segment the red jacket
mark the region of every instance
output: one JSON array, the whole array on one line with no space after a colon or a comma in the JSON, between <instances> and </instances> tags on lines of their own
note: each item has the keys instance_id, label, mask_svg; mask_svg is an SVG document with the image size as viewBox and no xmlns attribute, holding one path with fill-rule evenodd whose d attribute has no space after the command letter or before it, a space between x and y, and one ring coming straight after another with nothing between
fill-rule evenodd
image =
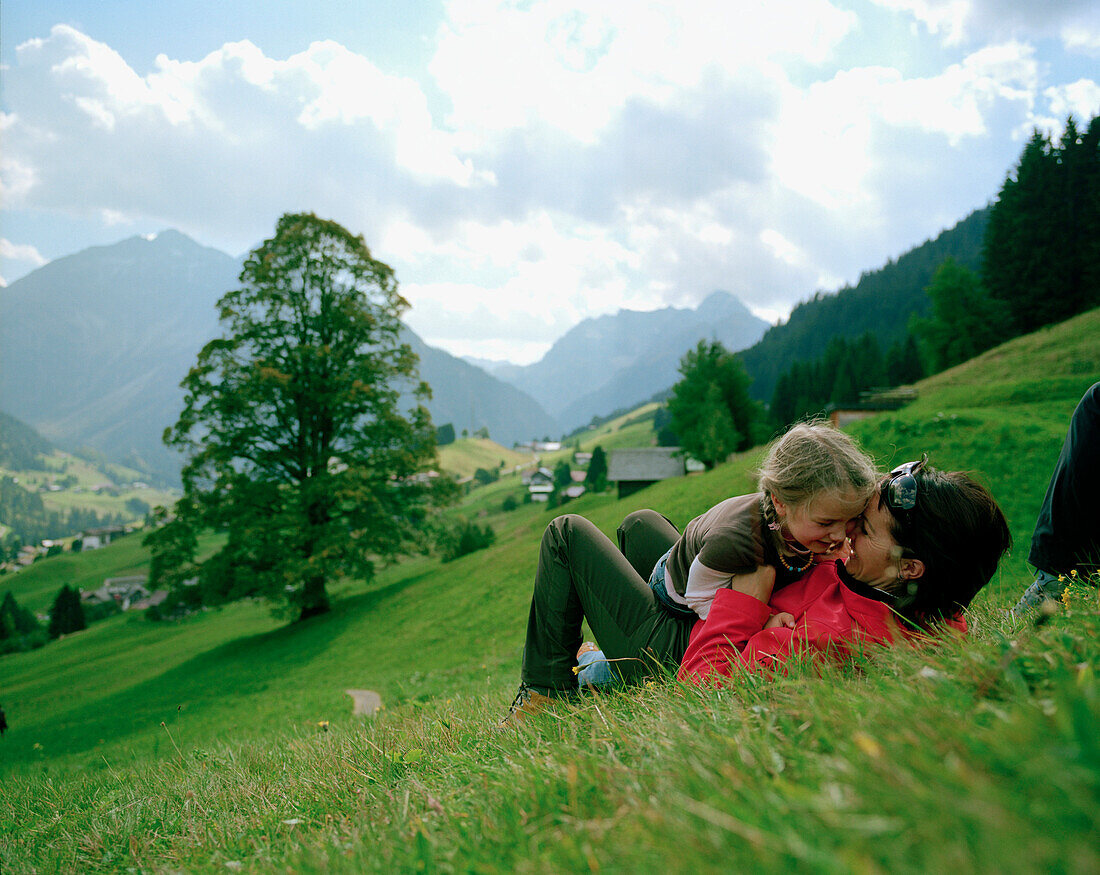
<instances>
[{"instance_id":1,"label":"red jacket","mask_svg":"<svg viewBox=\"0 0 1100 875\"><path fill-rule=\"evenodd\" d=\"M813 658L824 656L840 659L868 644L887 644L899 637L906 639L918 636L904 631L887 604L857 593L840 578L835 561L819 564L802 579L775 592L768 605L747 594L728 589L719 590L706 619L695 624L679 670L679 678L700 681L714 674L731 676L735 670L768 671L783 663L791 654L805 654ZM770 616L786 611L795 617L795 628L763 628ZM952 627L966 632L965 620L958 618L948 622Z\"/></svg>"}]
</instances>

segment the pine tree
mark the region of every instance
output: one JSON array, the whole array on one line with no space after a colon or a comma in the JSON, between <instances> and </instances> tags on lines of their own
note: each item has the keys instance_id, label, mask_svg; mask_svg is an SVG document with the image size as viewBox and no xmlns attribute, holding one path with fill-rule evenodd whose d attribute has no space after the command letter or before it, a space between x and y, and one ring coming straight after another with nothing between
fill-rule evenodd
<instances>
[{"instance_id":1,"label":"pine tree","mask_svg":"<svg viewBox=\"0 0 1100 875\"><path fill-rule=\"evenodd\" d=\"M595 492L603 491L607 486L607 458L602 446L597 445L592 452L585 478L586 489Z\"/></svg>"},{"instance_id":2,"label":"pine tree","mask_svg":"<svg viewBox=\"0 0 1100 875\"><path fill-rule=\"evenodd\" d=\"M82 630L86 628L86 621L78 590L73 588L66 584L59 590L51 609L48 633L51 638L57 638L63 635Z\"/></svg>"},{"instance_id":3,"label":"pine tree","mask_svg":"<svg viewBox=\"0 0 1100 875\"><path fill-rule=\"evenodd\" d=\"M905 339L892 345L888 351L885 360L887 384L891 386L905 385L918 381L925 375L915 335L911 329L906 335Z\"/></svg>"},{"instance_id":4,"label":"pine tree","mask_svg":"<svg viewBox=\"0 0 1100 875\"><path fill-rule=\"evenodd\" d=\"M1025 147L1015 171L1006 178L989 220L983 252L982 276L991 297L1007 305L1014 333L1029 331L1041 325L1041 298L1049 297L1051 291L1049 279L1050 264L1046 261L1052 249L1050 218L1052 211L1054 158L1049 139L1036 129Z\"/></svg>"},{"instance_id":5,"label":"pine tree","mask_svg":"<svg viewBox=\"0 0 1100 875\"><path fill-rule=\"evenodd\" d=\"M1095 117L1083 135L1071 115L1058 145L1036 129L1024 150L1015 171L1007 177L991 213L983 251L982 279L990 297L1007 305L1012 332L1019 333L1065 319L1100 303L1100 286L1096 281L1100 266L1100 132Z\"/></svg>"}]
</instances>

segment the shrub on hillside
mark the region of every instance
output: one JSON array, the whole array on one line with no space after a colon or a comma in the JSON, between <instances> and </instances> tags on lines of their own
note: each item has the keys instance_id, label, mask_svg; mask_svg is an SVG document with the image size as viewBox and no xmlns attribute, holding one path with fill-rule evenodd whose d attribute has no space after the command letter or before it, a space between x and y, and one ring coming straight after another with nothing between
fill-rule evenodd
<instances>
[{"instance_id":1,"label":"shrub on hillside","mask_svg":"<svg viewBox=\"0 0 1100 875\"><path fill-rule=\"evenodd\" d=\"M112 599L110 600L87 605L83 607L84 615L86 622L90 624L110 617L122 612L121 606Z\"/></svg>"},{"instance_id":2,"label":"shrub on hillside","mask_svg":"<svg viewBox=\"0 0 1100 875\"><path fill-rule=\"evenodd\" d=\"M24 651L43 646L48 639L33 612L19 605L9 590L0 603L0 654Z\"/></svg>"},{"instance_id":3,"label":"shrub on hillside","mask_svg":"<svg viewBox=\"0 0 1100 875\"><path fill-rule=\"evenodd\" d=\"M488 470L478 467L474 474L474 478L480 485L487 485L499 479L499 469Z\"/></svg>"},{"instance_id":4,"label":"shrub on hillside","mask_svg":"<svg viewBox=\"0 0 1100 875\"><path fill-rule=\"evenodd\" d=\"M491 527L487 525L483 527L464 517L459 517L456 521L444 527L440 532L437 539L437 546L444 562L450 562L460 557L492 545L495 540L495 535Z\"/></svg>"}]
</instances>

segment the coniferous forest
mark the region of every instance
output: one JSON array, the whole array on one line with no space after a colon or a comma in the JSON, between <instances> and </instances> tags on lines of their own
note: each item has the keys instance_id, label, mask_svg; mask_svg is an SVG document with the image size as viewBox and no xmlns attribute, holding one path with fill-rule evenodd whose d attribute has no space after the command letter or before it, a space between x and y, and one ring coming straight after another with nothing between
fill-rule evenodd
<instances>
[{"instance_id":1,"label":"coniferous forest","mask_svg":"<svg viewBox=\"0 0 1100 875\"><path fill-rule=\"evenodd\" d=\"M794 309L787 324L771 330L757 345L741 354L754 378L754 395L770 398L772 419L780 426L822 412L827 405L857 403L861 392L905 384L955 365L1013 337L1068 318L1100 304L1100 117L1093 118L1083 131L1071 116L1057 139L1035 130L991 207L975 213L948 232L878 272L864 275L857 286L830 296L818 295Z\"/></svg>"}]
</instances>

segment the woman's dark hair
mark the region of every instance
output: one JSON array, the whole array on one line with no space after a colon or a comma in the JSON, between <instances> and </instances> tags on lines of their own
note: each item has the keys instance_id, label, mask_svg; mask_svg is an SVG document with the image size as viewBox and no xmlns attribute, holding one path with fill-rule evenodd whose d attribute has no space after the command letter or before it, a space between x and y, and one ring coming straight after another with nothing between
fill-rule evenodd
<instances>
[{"instance_id":1,"label":"woman's dark hair","mask_svg":"<svg viewBox=\"0 0 1100 875\"><path fill-rule=\"evenodd\" d=\"M915 506L911 510L901 511L890 508L880 495L879 504L893 516L893 537L903 549L903 556L921 560L926 570L898 593L898 610L902 615L919 622L936 620L956 615L965 608L992 577L1002 557L1011 546L1011 535L1003 513L988 490L964 472L945 472L924 466L914 473L917 485Z\"/></svg>"}]
</instances>

